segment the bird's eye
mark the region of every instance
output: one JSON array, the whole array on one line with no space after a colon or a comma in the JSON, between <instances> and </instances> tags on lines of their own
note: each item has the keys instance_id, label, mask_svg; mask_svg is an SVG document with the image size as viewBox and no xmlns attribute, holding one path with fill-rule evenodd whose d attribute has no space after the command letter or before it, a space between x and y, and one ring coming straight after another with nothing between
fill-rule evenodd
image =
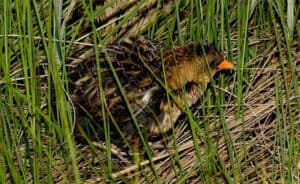
<instances>
[{"instance_id":1,"label":"bird's eye","mask_svg":"<svg viewBox=\"0 0 300 184\"><path fill-rule=\"evenodd\" d=\"M215 60L213 60L212 62L211 60L210 67L212 68L216 68L218 66L219 62Z\"/></svg>"}]
</instances>

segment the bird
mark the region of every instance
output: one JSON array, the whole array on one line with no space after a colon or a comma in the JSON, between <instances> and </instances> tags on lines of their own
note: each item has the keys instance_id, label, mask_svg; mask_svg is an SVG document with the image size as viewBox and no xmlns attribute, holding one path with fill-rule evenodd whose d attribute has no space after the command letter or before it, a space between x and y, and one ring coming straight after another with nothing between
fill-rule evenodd
<instances>
[{"instance_id":1,"label":"bird","mask_svg":"<svg viewBox=\"0 0 300 184\"><path fill-rule=\"evenodd\" d=\"M75 107L76 114L79 116L84 116L88 114L94 121L101 124L103 121L114 122L114 125L120 126L122 131L129 135L138 134L136 129L139 128L150 136L159 136L170 131L172 126L184 112L184 107L189 107L196 103L205 90L212 77L218 72L224 70L232 70L236 67L229 61L211 44L192 43L181 46L177 46L170 48L163 45L144 36L130 36L98 49L91 49L89 53L79 59L70 58L67 68L67 76L71 100ZM135 124L134 121L138 123L138 128Z\"/></svg>"}]
</instances>

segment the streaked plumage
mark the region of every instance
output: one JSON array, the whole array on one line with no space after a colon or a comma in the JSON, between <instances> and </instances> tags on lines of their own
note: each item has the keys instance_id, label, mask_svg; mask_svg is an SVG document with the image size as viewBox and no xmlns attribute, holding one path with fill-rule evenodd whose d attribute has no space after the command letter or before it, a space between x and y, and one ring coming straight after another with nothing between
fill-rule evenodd
<instances>
[{"instance_id":1,"label":"streaked plumage","mask_svg":"<svg viewBox=\"0 0 300 184\"><path fill-rule=\"evenodd\" d=\"M180 107L176 102L178 100L183 108L185 102L182 88L186 87L187 106L193 105L198 99L205 89L210 79L210 71L213 76L218 70L227 69L232 69L234 65L223 59L223 55L212 46L202 46L199 44L191 44L181 47L176 47L171 49L162 47L157 43L145 37L130 37L114 44L108 45L98 52L98 68L96 55L93 51L79 62L75 60L69 64L68 71L68 77L71 96L73 102L79 115L89 113L94 120L100 123L103 119L103 112L101 106L105 107L104 111L107 119L112 121L112 119L130 134L135 131L129 111L121 91L120 86L124 89L124 93L136 118L139 125L151 135L159 135L170 130L172 122L176 122L182 111ZM171 99L168 105L166 89L172 92L177 100ZM224 67L218 68L222 62L228 65ZM111 70L114 68L115 73Z\"/></svg>"}]
</instances>

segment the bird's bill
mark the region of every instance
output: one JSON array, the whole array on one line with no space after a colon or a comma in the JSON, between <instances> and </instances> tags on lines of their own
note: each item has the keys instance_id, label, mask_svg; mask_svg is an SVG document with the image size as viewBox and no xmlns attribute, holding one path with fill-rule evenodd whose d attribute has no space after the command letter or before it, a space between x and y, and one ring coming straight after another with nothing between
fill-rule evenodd
<instances>
[{"instance_id":1,"label":"bird's bill","mask_svg":"<svg viewBox=\"0 0 300 184\"><path fill-rule=\"evenodd\" d=\"M231 70L235 69L234 63L233 65L230 61L229 61L225 59L218 65L218 69L221 70Z\"/></svg>"}]
</instances>

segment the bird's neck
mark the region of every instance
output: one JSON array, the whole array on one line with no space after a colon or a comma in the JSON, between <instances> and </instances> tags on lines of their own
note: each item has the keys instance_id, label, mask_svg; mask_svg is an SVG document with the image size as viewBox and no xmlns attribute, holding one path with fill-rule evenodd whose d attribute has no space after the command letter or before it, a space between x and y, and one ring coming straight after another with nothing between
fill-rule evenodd
<instances>
[{"instance_id":1,"label":"bird's neck","mask_svg":"<svg viewBox=\"0 0 300 184\"><path fill-rule=\"evenodd\" d=\"M183 62L179 62L169 66L167 72L167 82L170 89L175 90L181 89L183 87L188 83L191 82L198 84L202 84L204 85L208 83L210 79L210 76L205 69L204 62L198 60L198 59L194 58L190 58L190 61Z\"/></svg>"}]
</instances>

